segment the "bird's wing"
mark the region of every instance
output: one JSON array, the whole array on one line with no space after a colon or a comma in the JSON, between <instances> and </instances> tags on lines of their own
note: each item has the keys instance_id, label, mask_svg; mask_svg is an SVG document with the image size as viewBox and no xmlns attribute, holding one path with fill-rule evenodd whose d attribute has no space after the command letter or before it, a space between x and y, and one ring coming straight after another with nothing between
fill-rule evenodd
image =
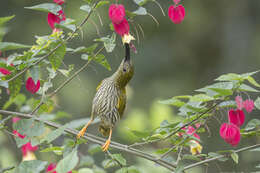
<instances>
[{"instance_id":1,"label":"bird's wing","mask_svg":"<svg viewBox=\"0 0 260 173\"><path fill-rule=\"evenodd\" d=\"M118 97L118 101L116 107L119 113L120 117L121 118L122 118L126 105L126 92L125 87L122 91L122 94L121 92L119 99Z\"/></svg>"}]
</instances>

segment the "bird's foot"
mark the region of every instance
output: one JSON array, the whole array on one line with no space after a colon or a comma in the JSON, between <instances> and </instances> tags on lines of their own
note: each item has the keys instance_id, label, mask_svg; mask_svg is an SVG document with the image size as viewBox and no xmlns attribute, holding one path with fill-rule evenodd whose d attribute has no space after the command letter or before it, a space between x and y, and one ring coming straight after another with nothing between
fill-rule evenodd
<instances>
[{"instance_id":1,"label":"bird's foot","mask_svg":"<svg viewBox=\"0 0 260 173\"><path fill-rule=\"evenodd\" d=\"M83 127L77 135L77 139L79 139L83 136L84 136L85 133L87 128L84 127L84 129Z\"/></svg>"},{"instance_id":2,"label":"bird's foot","mask_svg":"<svg viewBox=\"0 0 260 173\"><path fill-rule=\"evenodd\" d=\"M103 152L106 152L108 149L111 141L110 140L109 138L102 147Z\"/></svg>"}]
</instances>

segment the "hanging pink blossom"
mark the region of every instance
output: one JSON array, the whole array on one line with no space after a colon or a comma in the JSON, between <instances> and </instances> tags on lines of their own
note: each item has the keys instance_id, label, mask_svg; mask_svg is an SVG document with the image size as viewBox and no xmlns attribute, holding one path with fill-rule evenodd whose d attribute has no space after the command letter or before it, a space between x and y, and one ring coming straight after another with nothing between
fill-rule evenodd
<instances>
[{"instance_id":1,"label":"hanging pink blossom","mask_svg":"<svg viewBox=\"0 0 260 173\"><path fill-rule=\"evenodd\" d=\"M21 118L17 117L13 117L12 120L13 124L14 123L18 122Z\"/></svg>"},{"instance_id":2,"label":"hanging pink blossom","mask_svg":"<svg viewBox=\"0 0 260 173\"><path fill-rule=\"evenodd\" d=\"M117 33L121 36L126 35L130 34L129 33L130 28L127 20L126 19L122 19L124 20L120 23L119 24L113 23L114 28L116 32Z\"/></svg>"},{"instance_id":3,"label":"hanging pink blossom","mask_svg":"<svg viewBox=\"0 0 260 173\"><path fill-rule=\"evenodd\" d=\"M168 10L168 15L170 19L171 19L173 23L177 24L181 23L184 19L185 15L185 8L181 5L171 5Z\"/></svg>"},{"instance_id":4,"label":"hanging pink blossom","mask_svg":"<svg viewBox=\"0 0 260 173\"><path fill-rule=\"evenodd\" d=\"M61 5L66 1L62 0L53 0L54 2L60 5Z\"/></svg>"},{"instance_id":5,"label":"hanging pink blossom","mask_svg":"<svg viewBox=\"0 0 260 173\"><path fill-rule=\"evenodd\" d=\"M1 68L0 66L0 73L2 73L4 75L10 75L12 73L10 71L4 68Z\"/></svg>"},{"instance_id":6,"label":"hanging pink blossom","mask_svg":"<svg viewBox=\"0 0 260 173\"><path fill-rule=\"evenodd\" d=\"M122 22L125 16L125 9L123 5L121 4L111 4L109 8L109 17L112 22L113 23L118 24Z\"/></svg>"},{"instance_id":7,"label":"hanging pink blossom","mask_svg":"<svg viewBox=\"0 0 260 173\"><path fill-rule=\"evenodd\" d=\"M39 90L40 86L40 80L37 80L37 81L36 85L34 81L31 77L29 77L26 82L26 89L33 94L37 92Z\"/></svg>"},{"instance_id":8,"label":"hanging pink blossom","mask_svg":"<svg viewBox=\"0 0 260 173\"><path fill-rule=\"evenodd\" d=\"M48 13L47 20L50 27L54 30L55 28L55 23L59 24L60 22L66 20L66 17L64 12L62 11L64 10L60 10L59 12L58 10L58 15L52 14L54 13Z\"/></svg>"},{"instance_id":9,"label":"hanging pink blossom","mask_svg":"<svg viewBox=\"0 0 260 173\"><path fill-rule=\"evenodd\" d=\"M172 1L176 4L175 5L179 4L181 0L174 0Z\"/></svg>"},{"instance_id":10,"label":"hanging pink blossom","mask_svg":"<svg viewBox=\"0 0 260 173\"><path fill-rule=\"evenodd\" d=\"M192 126L188 126L188 128L186 130L186 134L191 135L193 134L194 137L198 139L200 139L200 136L196 133L195 132L196 129Z\"/></svg>"},{"instance_id":11,"label":"hanging pink blossom","mask_svg":"<svg viewBox=\"0 0 260 173\"><path fill-rule=\"evenodd\" d=\"M22 139L26 138L25 137L25 135L21 135L18 131L14 130L13 129L13 134Z\"/></svg>"},{"instance_id":12,"label":"hanging pink blossom","mask_svg":"<svg viewBox=\"0 0 260 173\"><path fill-rule=\"evenodd\" d=\"M32 146L30 142L29 142L25 144L21 147L21 149L24 157L25 156L26 156L28 152L31 152L29 151L33 152L37 150L38 150L38 146Z\"/></svg>"},{"instance_id":13,"label":"hanging pink blossom","mask_svg":"<svg viewBox=\"0 0 260 173\"><path fill-rule=\"evenodd\" d=\"M254 101L250 99L248 99L243 102L243 106L248 113L252 112L252 111L254 108Z\"/></svg>"},{"instance_id":14,"label":"hanging pink blossom","mask_svg":"<svg viewBox=\"0 0 260 173\"><path fill-rule=\"evenodd\" d=\"M46 173L57 173L57 171L55 171L56 165L55 163L50 163L52 164L49 164L46 170ZM72 173L72 171L67 172L70 173Z\"/></svg>"},{"instance_id":15,"label":"hanging pink blossom","mask_svg":"<svg viewBox=\"0 0 260 173\"><path fill-rule=\"evenodd\" d=\"M236 110L231 109L230 111L229 109L228 116L229 122L234 124L239 127L242 126L245 120L245 116L243 111L238 109Z\"/></svg>"},{"instance_id":16,"label":"hanging pink blossom","mask_svg":"<svg viewBox=\"0 0 260 173\"><path fill-rule=\"evenodd\" d=\"M220 135L224 140L227 144L228 143L234 147L237 146L240 141L241 136L240 135L240 131L239 126L238 128L235 124L229 123L223 123L220 128L220 132L219 130Z\"/></svg>"},{"instance_id":17,"label":"hanging pink blossom","mask_svg":"<svg viewBox=\"0 0 260 173\"><path fill-rule=\"evenodd\" d=\"M237 108L241 110L243 109L243 100L241 96L236 96L235 100L237 105Z\"/></svg>"}]
</instances>

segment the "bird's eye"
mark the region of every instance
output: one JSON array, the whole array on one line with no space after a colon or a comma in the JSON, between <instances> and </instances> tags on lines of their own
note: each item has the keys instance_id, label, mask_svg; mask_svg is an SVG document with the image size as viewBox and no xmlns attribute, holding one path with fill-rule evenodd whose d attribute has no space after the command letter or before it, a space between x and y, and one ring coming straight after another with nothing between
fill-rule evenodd
<instances>
[{"instance_id":1,"label":"bird's eye","mask_svg":"<svg viewBox=\"0 0 260 173\"><path fill-rule=\"evenodd\" d=\"M123 71L126 72L126 68L123 68Z\"/></svg>"}]
</instances>

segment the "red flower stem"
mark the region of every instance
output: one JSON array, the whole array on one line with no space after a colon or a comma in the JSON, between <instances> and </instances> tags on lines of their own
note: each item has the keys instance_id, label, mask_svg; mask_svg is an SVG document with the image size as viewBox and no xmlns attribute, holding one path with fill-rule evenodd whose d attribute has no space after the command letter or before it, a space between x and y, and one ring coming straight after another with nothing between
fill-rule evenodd
<instances>
[{"instance_id":1,"label":"red flower stem","mask_svg":"<svg viewBox=\"0 0 260 173\"><path fill-rule=\"evenodd\" d=\"M227 157L227 155L221 155L208 159L192 164L185 167L184 168L183 170L185 170L201 165L205 163L206 163L222 158ZM234 153L237 153L249 150L260 147L260 144L254 144L256 145L249 146L242 148L239 149L234 151Z\"/></svg>"},{"instance_id":2,"label":"red flower stem","mask_svg":"<svg viewBox=\"0 0 260 173\"><path fill-rule=\"evenodd\" d=\"M8 84L11 80L12 81L20 76L28 70L33 66L37 65L38 64L45 59L51 55L63 44L71 40L76 32L87 22L97 5L100 0L99 0L97 1L96 1L92 8L91 9L91 10L86 17L76 29L70 36L65 39L64 43L61 43L58 45L47 54L42 57L36 61L36 62L29 66L25 68L14 76L8 80L7 79Z\"/></svg>"}]
</instances>

